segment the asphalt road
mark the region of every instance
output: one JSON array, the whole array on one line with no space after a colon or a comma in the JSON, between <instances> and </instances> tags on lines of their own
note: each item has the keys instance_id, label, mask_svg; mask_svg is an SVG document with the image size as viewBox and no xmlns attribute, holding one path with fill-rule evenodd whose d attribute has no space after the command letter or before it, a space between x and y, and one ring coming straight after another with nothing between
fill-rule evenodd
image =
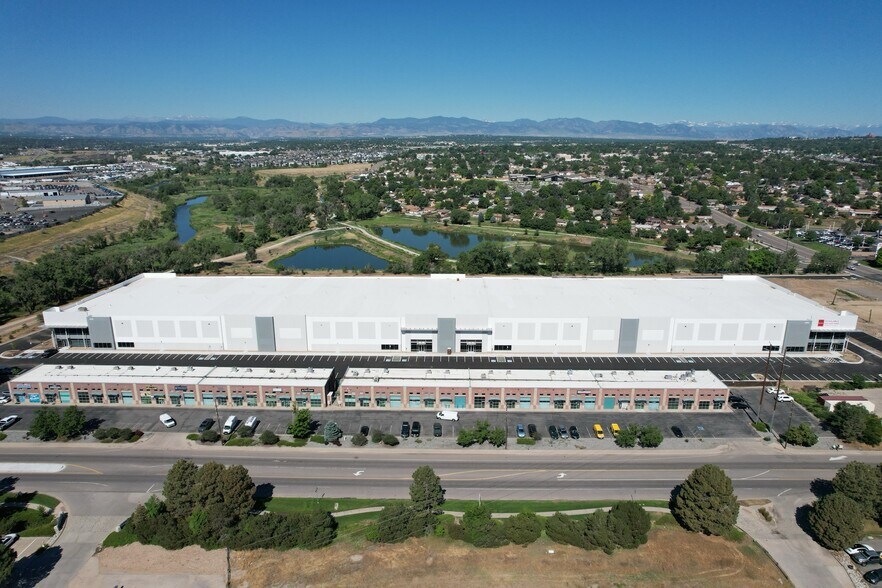
<instances>
[{"instance_id":1,"label":"asphalt road","mask_svg":"<svg viewBox=\"0 0 882 588\"><path fill-rule=\"evenodd\" d=\"M766 356L600 356L576 355L510 356L482 354L464 355L409 354L393 356L367 355L224 353L165 353L81 352L62 352L44 361L50 364L148 365L301 368L334 368L339 378L348 367L367 368L399 367L406 368L443 369L447 368L559 370L709 370L726 382L754 381L754 375L763 373L766 363ZM857 348L853 348L865 361L860 364L846 363L835 357L805 355L783 358L772 356L768 377L776 379L783 364L785 379L828 381L848 379L858 372L871 380L882 381L882 359Z\"/></svg>"}]
</instances>

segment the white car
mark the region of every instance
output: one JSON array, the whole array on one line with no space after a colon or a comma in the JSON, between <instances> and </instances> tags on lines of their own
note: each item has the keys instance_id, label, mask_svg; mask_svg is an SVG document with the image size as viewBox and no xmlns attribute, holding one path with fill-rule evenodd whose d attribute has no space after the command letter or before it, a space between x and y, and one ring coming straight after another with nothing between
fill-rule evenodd
<instances>
[{"instance_id":1,"label":"white car","mask_svg":"<svg viewBox=\"0 0 882 588\"><path fill-rule=\"evenodd\" d=\"M160 422L167 428L171 428L175 426L177 421L167 413L162 413L159 417Z\"/></svg>"},{"instance_id":2,"label":"white car","mask_svg":"<svg viewBox=\"0 0 882 588\"><path fill-rule=\"evenodd\" d=\"M781 393L777 395L776 400L779 402L791 402L793 401L793 397L785 393Z\"/></svg>"},{"instance_id":3,"label":"white car","mask_svg":"<svg viewBox=\"0 0 882 588\"><path fill-rule=\"evenodd\" d=\"M21 418L17 415L10 415L0 419L0 430L5 430Z\"/></svg>"},{"instance_id":4,"label":"white car","mask_svg":"<svg viewBox=\"0 0 882 588\"><path fill-rule=\"evenodd\" d=\"M6 404L12 401L10 396L3 396L1 397L0 398L0 404Z\"/></svg>"},{"instance_id":5,"label":"white car","mask_svg":"<svg viewBox=\"0 0 882 588\"><path fill-rule=\"evenodd\" d=\"M854 555L860 552L869 552L876 553L876 550L872 547L866 544L856 544L851 547L844 549L845 553L849 555Z\"/></svg>"},{"instance_id":6,"label":"white car","mask_svg":"<svg viewBox=\"0 0 882 588\"><path fill-rule=\"evenodd\" d=\"M784 390L777 387L772 386L766 388L766 393L770 394L781 395L779 394L784 394L786 392Z\"/></svg>"},{"instance_id":7,"label":"white car","mask_svg":"<svg viewBox=\"0 0 882 588\"><path fill-rule=\"evenodd\" d=\"M259 419L255 416L251 416L245 421L244 426L245 427L249 429L255 429L259 422Z\"/></svg>"},{"instance_id":8,"label":"white car","mask_svg":"<svg viewBox=\"0 0 882 588\"><path fill-rule=\"evenodd\" d=\"M459 419L457 411L443 410L435 414L437 419L441 420L454 421L458 421Z\"/></svg>"},{"instance_id":9,"label":"white car","mask_svg":"<svg viewBox=\"0 0 882 588\"><path fill-rule=\"evenodd\" d=\"M9 534L3 535L0 539L0 544L6 547L9 547L18 540L19 536L13 532Z\"/></svg>"}]
</instances>

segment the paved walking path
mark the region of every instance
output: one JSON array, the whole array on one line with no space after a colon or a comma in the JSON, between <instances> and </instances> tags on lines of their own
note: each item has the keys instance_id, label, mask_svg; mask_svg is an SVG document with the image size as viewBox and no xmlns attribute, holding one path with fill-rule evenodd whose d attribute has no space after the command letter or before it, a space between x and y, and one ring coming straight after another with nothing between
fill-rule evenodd
<instances>
[{"instance_id":1,"label":"paved walking path","mask_svg":"<svg viewBox=\"0 0 882 588\"><path fill-rule=\"evenodd\" d=\"M362 227L343 222L340 223L340 224L353 230L359 231L369 238L382 244L401 251L410 255L418 255L418 253L412 250L400 245L381 238L374 235Z\"/></svg>"}]
</instances>

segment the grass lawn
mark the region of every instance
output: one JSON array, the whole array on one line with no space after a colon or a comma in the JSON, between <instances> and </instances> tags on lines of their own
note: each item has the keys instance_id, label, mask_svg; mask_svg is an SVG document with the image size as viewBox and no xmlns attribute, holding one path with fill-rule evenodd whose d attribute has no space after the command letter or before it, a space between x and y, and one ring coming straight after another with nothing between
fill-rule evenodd
<instances>
[{"instance_id":1,"label":"grass lawn","mask_svg":"<svg viewBox=\"0 0 882 588\"><path fill-rule=\"evenodd\" d=\"M0 534L16 533L24 537L37 536L52 536L54 532L54 517L50 512L24 507L5 507L0 509Z\"/></svg>"},{"instance_id":2,"label":"grass lawn","mask_svg":"<svg viewBox=\"0 0 882 588\"><path fill-rule=\"evenodd\" d=\"M138 540L136 536L126 528L124 528L120 531L114 531L107 536L102 543L102 547L118 547L137 542Z\"/></svg>"},{"instance_id":3,"label":"grass lawn","mask_svg":"<svg viewBox=\"0 0 882 588\"><path fill-rule=\"evenodd\" d=\"M14 503L25 502L42 506L53 510L60 502L58 499L52 496L38 493L29 493L9 492L0 496L0 503Z\"/></svg>"}]
</instances>

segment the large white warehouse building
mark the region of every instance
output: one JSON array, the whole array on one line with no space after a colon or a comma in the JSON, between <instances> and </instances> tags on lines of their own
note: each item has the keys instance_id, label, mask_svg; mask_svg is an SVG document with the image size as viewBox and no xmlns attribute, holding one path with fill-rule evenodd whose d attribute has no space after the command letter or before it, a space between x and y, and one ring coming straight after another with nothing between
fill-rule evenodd
<instances>
[{"instance_id":1,"label":"large white warehouse building","mask_svg":"<svg viewBox=\"0 0 882 588\"><path fill-rule=\"evenodd\" d=\"M857 323L856 314L834 311L756 276L727 276L720 278L633 278L467 277L459 274L421 277L360 277L213 276L183 277L170 274L144 274L68 306L44 311L45 324L52 329L56 346L168 351L179 350L212 350L278 352L552 353L569 354L759 353L771 346L773 352L840 351Z\"/></svg>"}]
</instances>

